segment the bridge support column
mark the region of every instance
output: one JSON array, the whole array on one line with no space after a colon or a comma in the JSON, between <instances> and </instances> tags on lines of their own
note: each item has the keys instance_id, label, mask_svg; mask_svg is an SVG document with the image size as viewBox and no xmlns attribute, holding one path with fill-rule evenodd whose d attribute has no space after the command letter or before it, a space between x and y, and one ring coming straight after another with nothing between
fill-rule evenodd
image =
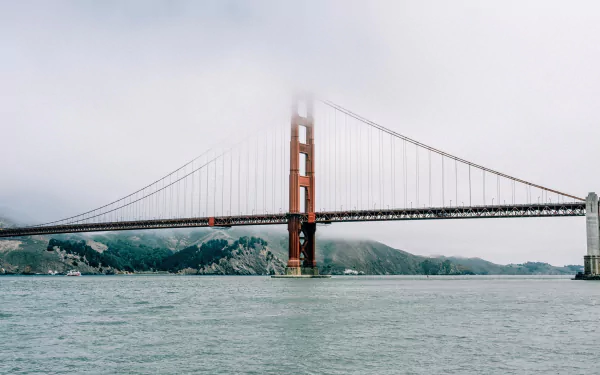
<instances>
[{"instance_id":1,"label":"bridge support column","mask_svg":"<svg viewBox=\"0 0 600 375\"><path fill-rule=\"evenodd\" d=\"M306 95L302 98L306 105L306 116L302 117L299 113L299 100L295 97L292 106L290 152L290 186L288 223L289 241L289 258L284 277L319 277L315 254L316 239L315 206L315 181L314 124L312 98ZM301 155L305 156L305 175L300 175L300 163ZM306 143L300 143L300 127L304 127L306 131ZM301 191L304 191L304 202L301 201Z\"/></svg>"},{"instance_id":2,"label":"bridge support column","mask_svg":"<svg viewBox=\"0 0 600 375\"><path fill-rule=\"evenodd\" d=\"M294 276L301 275L300 258L300 232L301 224L299 215L289 215L288 220L289 251L288 261L286 269L286 275L290 276Z\"/></svg>"},{"instance_id":3,"label":"bridge support column","mask_svg":"<svg viewBox=\"0 0 600 375\"><path fill-rule=\"evenodd\" d=\"M587 254L584 258L584 276L600 276L600 227L599 204L597 193L590 192L586 199L586 222L587 244Z\"/></svg>"}]
</instances>

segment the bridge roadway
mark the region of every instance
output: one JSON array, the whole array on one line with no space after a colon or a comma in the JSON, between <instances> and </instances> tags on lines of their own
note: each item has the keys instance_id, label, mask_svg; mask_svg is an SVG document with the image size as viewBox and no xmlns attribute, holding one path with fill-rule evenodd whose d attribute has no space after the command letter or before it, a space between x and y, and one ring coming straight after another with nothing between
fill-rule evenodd
<instances>
[{"instance_id":1,"label":"bridge roadway","mask_svg":"<svg viewBox=\"0 0 600 375\"><path fill-rule=\"evenodd\" d=\"M356 222L379 221L410 220L461 219L486 218L560 217L585 216L586 212L585 202L568 203L509 205L477 206L394 209L382 209L349 211L315 212L314 221L319 224L328 224L336 222ZM35 226L0 229L0 237L13 237L50 234L106 231L176 228L203 227L224 227L256 225L274 225L287 224L289 213L274 213L270 214L190 218L168 219L154 219L150 220L71 224L48 226ZM301 213L301 221L309 221L309 214Z\"/></svg>"}]
</instances>

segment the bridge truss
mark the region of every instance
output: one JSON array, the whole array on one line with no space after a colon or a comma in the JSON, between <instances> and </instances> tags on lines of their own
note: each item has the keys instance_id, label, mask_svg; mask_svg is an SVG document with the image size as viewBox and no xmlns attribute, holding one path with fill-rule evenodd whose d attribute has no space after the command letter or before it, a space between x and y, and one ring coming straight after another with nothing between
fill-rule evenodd
<instances>
[{"instance_id":1,"label":"bridge truss","mask_svg":"<svg viewBox=\"0 0 600 375\"><path fill-rule=\"evenodd\" d=\"M511 205L489 206L420 208L354 211L315 212L314 222L318 224L329 224L339 222L396 221L403 220L435 220L489 218L557 217L563 217L586 216L586 203L556 203L552 204ZM237 226L272 225L284 225L288 223L289 214L284 213L261 215L212 217L109 222L17 228L11 228L0 230L0 237L13 237L33 235L42 235L66 233L154 229L203 227L217 227L225 228ZM309 214L300 214L301 222L309 222Z\"/></svg>"}]
</instances>

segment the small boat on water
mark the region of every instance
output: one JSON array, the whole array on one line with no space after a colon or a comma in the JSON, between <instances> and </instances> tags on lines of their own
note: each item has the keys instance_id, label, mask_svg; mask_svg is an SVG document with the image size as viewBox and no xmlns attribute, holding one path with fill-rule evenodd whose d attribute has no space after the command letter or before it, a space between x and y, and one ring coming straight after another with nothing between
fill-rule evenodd
<instances>
[{"instance_id":1,"label":"small boat on water","mask_svg":"<svg viewBox=\"0 0 600 375\"><path fill-rule=\"evenodd\" d=\"M81 276L81 273L80 272L75 270L73 270L69 271L66 275L67 276Z\"/></svg>"}]
</instances>

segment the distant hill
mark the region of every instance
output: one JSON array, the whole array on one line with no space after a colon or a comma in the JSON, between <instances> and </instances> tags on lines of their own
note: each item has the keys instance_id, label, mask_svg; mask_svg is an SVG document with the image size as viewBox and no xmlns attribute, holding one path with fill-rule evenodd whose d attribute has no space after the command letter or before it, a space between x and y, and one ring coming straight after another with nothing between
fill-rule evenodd
<instances>
[{"instance_id":1,"label":"distant hill","mask_svg":"<svg viewBox=\"0 0 600 375\"><path fill-rule=\"evenodd\" d=\"M437 257L440 259L448 259L454 263L459 264L467 268L476 274L487 275L554 275L575 274L583 270L583 266L577 265L568 265L561 267L553 266L547 263L537 262L528 262L521 264L515 264L501 265L492 263L479 258L444 257Z\"/></svg>"},{"instance_id":2,"label":"distant hill","mask_svg":"<svg viewBox=\"0 0 600 375\"><path fill-rule=\"evenodd\" d=\"M78 269L83 273L164 272L192 274L233 274L246 275L283 273L288 251L287 232L280 230L266 230L262 228L234 228L226 230L200 228L156 231L135 231L69 235L36 236L13 239L0 239L0 273L46 273L51 269L65 274L69 269ZM443 275L482 274L490 275L573 274L580 270L581 266L555 267L545 263L534 263L499 265L477 258L441 257L424 257L408 253L371 240L354 240L320 237L317 243L317 260L322 274L341 274L348 268L365 274L384 275L416 275L420 274Z\"/></svg>"}]
</instances>

